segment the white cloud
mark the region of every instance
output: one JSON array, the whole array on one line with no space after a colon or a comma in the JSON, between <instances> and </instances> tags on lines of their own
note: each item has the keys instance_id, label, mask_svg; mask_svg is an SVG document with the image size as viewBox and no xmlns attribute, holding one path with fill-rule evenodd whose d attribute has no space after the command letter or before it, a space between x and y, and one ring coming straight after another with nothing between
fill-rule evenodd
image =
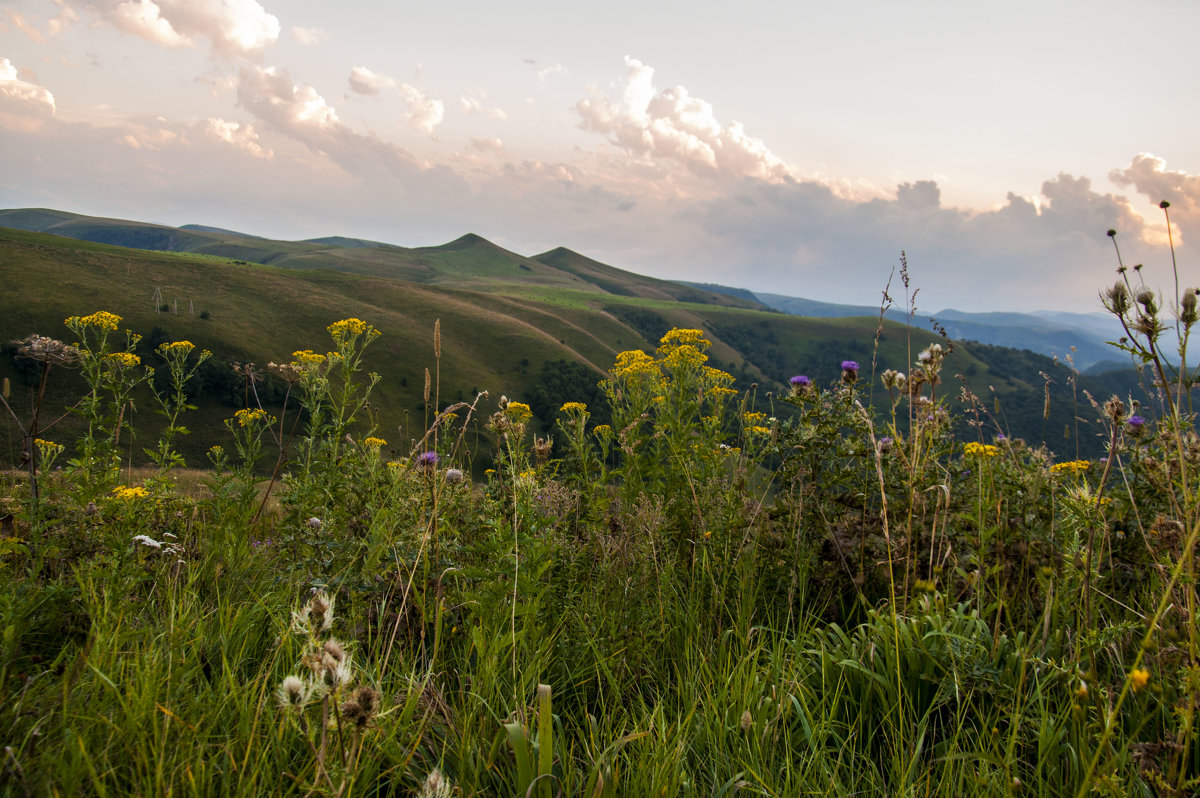
<instances>
[{"instance_id":1,"label":"white cloud","mask_svg":"<svg viewBox=\"0 0 1200 798\"><path fill-rule=\"evenodd\" d=\"M471 115L480 115L503 121L508 118L508 114L500 108L492 106L487 103L487 95L485 90L479 87L473 87L460 97L460 106L464 113Z\"/></svg>"},{"instance_id":2,"label":"white cloud","mask_svg":"<svg viewBox=\"0 0 1200 798\"><path fill-rule=\"evenodd\" d=\"M349 77L349 83L351 90L357 93L372 96L378 96L384 88L391 88L396 87L397 83L394 79L374 72L365 67L354 66Z\"/></svg>"},{"instance_id":3,"label":"white cloud","mask_svg":"<svg viewBox=\"0 0 1200 798\"><path fill-rule=\"evenodd\" d=\"M37 128L45 119L54 115L56 110L55 98L49 90L35 83L24 80L20 77L16 67L7 57L0 57L0 127L28 130Z\"/></svg>"},{"instance_id":4,"label":"white cloud","mask_svg":"<svg viewBox=\"0 0 1200 798\"><path fill-rule=\"evenodd\" d=\"M45 42L45 38L35 26L26 20L24 16L14 9L7 9L7 15L10 23L33 41L40 44Z\"/></svg>"},{"instance_id":5,"label":"white cloud","mask_svg":"<svg viewBox=\"0 0 1200 798\"><path fill-rule=\"evenodd\" d=\"M261 145L257 134L252 126L217 118L207 120L207 126L210 133L219 139L258 158L270 160L273 156L273 151Z\"/></svg>"},{"instance_id":6,"label":"white cloud","mask_svg":"<svg viewBox=\"0 0 1200 798\"><path fill-rule=\"evenodd\" d=\"M288 71L272 67L245 67L239 73L238 102L267 127L302 143L314 152L328 157L348 172L360 176L376 176L381 165L392 174L411 175L421 170L420 164L405 149L375 137L357 133L340 120L336 111L312 86L296 84Z\"/></svg>"},{"instance_id":7,"label":"white cloud","mask_svg":"<svg viewBox=\"0 0 1200 798\"><path fill-rule=\"evenodd\" d=\"M327 32L321 28L297 27L290 28L291 35L299 44L307 46L315 45L328 38Z\"/></svg>"},{"instance_id":8,"label":"white cloud","mask_svg":"<svg viewBox=\"0 0 1200 798\"><path fill-rule=\"evenodd\" d=\"M679 86L658 92L652 84L654 70L636 59L626 56L627 76L620 100L615 102L593 88L592 97L581 100L575 106L583 129L600 134L629 154L649 159L679 162L695 173L726 178L752 177L775 180L785 177L788 171L783 161L773 154L761 140L748 136L739 122L723 125L718 121L710 104L689 94L686 88Z\"/></svg>"},{"instance_id":9,"label":"white cloud","mask_svg":"<svg viewBox=\"0 0 1200 798\"><path fill-rule=\"evenodd\" d=\"M352 68L349 80L351 90L359 94L370 96L379 96L384 89L395 89L403 99L407 107L406 117L411 125L426 135L433 138L436 127L444 120L444 103L440 100L432 99L419 89L407 83L400 83L393 78L373 71L365 67L357 66Z\"/></svg>"},{"instance_id":10,"label":"white cloud","mask_svg":"<svg viewBox=\"0 0 1200 798\"><path fill-rule=\"evenodd\" d=\"M200 39L208 39L214 52L226 56L257 56L278 40L280 29L279 19L268 12L255 0L100 0L87 6L115 27L168 48L195 47Z\"/></svg>"},{"instance_id":11,"label":"white cloud","mask_svg":"<svg viewBox=\"0 0 1200 798\"><path fill-rule=\"evenodd\" d=\"M498 155L504 153L504 147L501 139L493 137L472 137L469 142L469 148L482 153Z\"/></svg>"}]
</instances>

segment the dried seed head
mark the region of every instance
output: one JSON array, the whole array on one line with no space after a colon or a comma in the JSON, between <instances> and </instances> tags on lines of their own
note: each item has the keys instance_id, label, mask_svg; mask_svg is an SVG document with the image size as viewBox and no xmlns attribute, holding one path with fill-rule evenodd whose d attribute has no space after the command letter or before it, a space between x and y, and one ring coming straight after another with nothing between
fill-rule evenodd
<instances>
[{"instance_id":1,"label":"dried seed head","mask_svg":"<svg viewBox=\"0 0 1200 798\"><path fill-rule=\"evenodd\" d=\"M1190 326L1196 323L1200 319L1200 315L1197 310L1197 289L1191 288L1185 290L1182 299L1182 305L1180 313L1180 320L1186 325Z\"/></svg>"},{"instance_id":2,"label":"dried seed head","mask_svg":"<svg viewBox=\"0 0 1200 798\"><path fill-rule=\"evenodd\" d=\"M311 690L307 682L298 676L288 675L282 682L277 692L279 704L283 707L293 709L300 709L307 703Z\"/></svg>"},{"instance_id":3,"label":"dried seed head","mask_svg":"<svg viewBox=\"0 0 1200 798\"><path fill-rule=\"evenodd\" d=\"M750 730L753 725L753 716L749 710L745 710L742 714L740 720L740 727L744 732Z\"/></svg>"},{"instance_id":4,"label":"dried seed head","mask_svg":"<svg viewBox=\"0 0 1200 798\"><path fill-rule=\"evenodd\" d=\"M422 787L419 798L451 798L453 791L453 787L449 780L436 768L427 775Z\"/></svg>"},{"instance_id":5,"label":"dried seed head","mask_svg":"<svg viewBox=\"0 0 1200 798\"><path fill-rule=\"evenodd\" d=\"M1125 416L1126 412L1126 408L1124 403L1119 397L1114 395L1104 404L1104 414L1115 423L1120 423Z\"/></svg>"},{"instance_id":6,"label":"dried seed head","mask_svg":"<svg viewBox=\"0 0 1200 798\"><path fill-rule=\"evenodd\" d=\"M435 358L440 358L441 354L441 339L440 318L435 320L433 337L434 343L434 350Z\"/></svg>"},{"instance_id":7,"label":"dried seed head","mask_svg":"<svg viewBox=\"0 0 1200 798\"><path fill-rule=\"evenodd\" d=\"M424 379L423 400L428 403L431 393L431 377L429 369L425 367L424 374Z\"/></svg>"},{"instance_id":8,"label":"dried seed head","mask_svg":"<svg viewBox=\"0 0 1200 798\"><path fill-rule=\"evenodd\" d=\"M533 448L537 465L541 466L546 464L549 460L552 447L552 440L548 437L544 438L536 437Z\"/></svg>"},{"instance_id":9,"label":"dried seed head","mask_svg":"<svg viewBox=\"0 0 1200 798\"><path fill-rule=\"evenodd\" d=\"M1122 282L1118 281L1106 291L1102 297L1103 304L1113 313L1119 316L1124 316L1129 312L1130 306L1128 291Z\"/></svg>"}]
</instances>

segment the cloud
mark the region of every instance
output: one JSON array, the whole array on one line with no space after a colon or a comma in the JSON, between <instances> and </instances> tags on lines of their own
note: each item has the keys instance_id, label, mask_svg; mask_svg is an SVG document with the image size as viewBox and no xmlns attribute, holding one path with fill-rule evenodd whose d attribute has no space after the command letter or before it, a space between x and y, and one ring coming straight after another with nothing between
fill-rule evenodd
<instances>
[{"instance_id":1,"label":"cloud","mask_svg":"<svg viewBox=\"0 0 1200 798\"><path fill-rule=\"evenodd\" d=\"M413 175L421 169L416 159L404 149L373 136L356 133L340 120L336 111L312 86L296 84L288 71L272 67L245 67L240 71L237 91L238 103L267 127L302 143L315 153L326 155L348 172L361 176L377 173L381 165L393 175Z\"/></svg>"},{"instance_id":2,"label":"cloud","mask_svg":"<svg viewBox=\"0 0 1200 798\"><path fill-rule=\"evenodd\" d=\"M268 148L264 148L259 142L259 137L252 126L217 118L207 120L208 131L215 137L257 158L269 160L273 157L273 151Z\"/></svg>"},{"instance_id":3,"label":"cloud","mask_svg":"<svg viewBox=\"0 0 1200 798\"><path fill-rule=\"evenodd\" d=\"M379 96L384 89L395 89L405 101L407 108L406 117L411 125L430 137L434 136L435 129L444 119L444 103L440 100L432 99L419 89L407 83L400 83L393 78L375 72L365 67L357 66L352 68L349 80L351 90L359 94L370 96Z\"/></svg>"},{"instance_id":4,"label":"cloud","mask_svg":"<svg viewBox=\"0 0 1200 798\"><path fill-rule=\"evenodd\" d=\"M280 29L279 19L268 12L255 0L100 0L87 6L116 28L168 48L195 47L200 39L208 40L214 52L220 55L256 57L278 40Z\"/></svg>"},{"instance_id":5,"label":"cloud","mask_svg":"<svg viewBox=\"0 0 1200 798\"><path fill-rule=\"evenodd\" d=\"M357 66L352 68L349 80L350 89L357 93L372 96L378 96L384 88L393 88L397 86L397 82L392 78L376 73L364 67Z\"/></svg>"},{"instance_id":6,"label":"cloud","mask_svg":"<svg viewBox=\"0 0 1200 798\"><path fill-rule=\"evenodd\" d=\"M40 44L45 42L45 38L37 28L26 20L24 16L14 9L7 9L7 15L10 23L34 42Z\"/></svg>"},{"instance_id":7,"label":"cloud","mask_svg":"<svg viewBox=\"0 0 1200 798\"><path fill-rule=\"evenodd\" d=\"M309 46L315 45L328 38L328 34L323 28L293 27L289 30L292 36L300 45Z\"/></svg>"},{"instance_id":8,"label":"cloud","mask_svg":"<svg viewBox=\"0 0 1200 798\"><path fill-rule=\"evenodd\" d=\"M460 106L464 113L471 115L480 115L500 120L508 119L508 114L500 108L488 105L486 91L479 87L471 87L460 99Z\"/></svg>"},{"instance_id":9,"label":"cloud","mask_svg":"<svg viewBox=\"0 0 1200 798\"><path fill-rule=\"evenodd\" d=\"M1121 186L1131 186L1153 202L1165 200L1170 203L1169 211L1175 223L1182 222L1185 230L1200 230L1200 176L1177 170L1172 171L1166 170L1166 160L1147 153L1141 153L1132 159L1131 163L1123 169L1112 169L1108 175L1114 183Z\"/></svg>"},{"instance_id":10,"label":"cloud","mask_svg":"<svg viewBox=\"0 0 1200 798\"><path fill-rule=\"evenodd\" d=\"M56 109L55 98L49 90L35 83L21 79L15 65L6 57L0 57L0 128L30 130L38 128L46 118L54 116Z\"/></svg>"},{"instance_id":11,"label":"cloud","mask_svg":"<svg viewBox=\"0 0 1200 798\"><path fill-rule=\"evenodd\" d=\"M469 149L482 153L499 155L504 153L504 147L501 139L493 137L475 137L470 139L468 145Z\"/></svg>"},{"instance_id":12,"label":"cloud","mask_svg":"<svg viewBox=\"0 0 1200 798\"><path fill-rule=\"evenodd\" d=\"M634 156L683 164L694 173L728 179L744 177L777 180L789 175L785 164L769 150L763 142L746 134L742 125L735 121L724 126L718 121L710 104L693 96L682 85L657 92L652 83L654 70L636 59L626 56L627 77L620 100L615 102L594 88L591 97L579 101L575 107L583 129L605 136L608 141Z\"/></svg>"}]
</instances>

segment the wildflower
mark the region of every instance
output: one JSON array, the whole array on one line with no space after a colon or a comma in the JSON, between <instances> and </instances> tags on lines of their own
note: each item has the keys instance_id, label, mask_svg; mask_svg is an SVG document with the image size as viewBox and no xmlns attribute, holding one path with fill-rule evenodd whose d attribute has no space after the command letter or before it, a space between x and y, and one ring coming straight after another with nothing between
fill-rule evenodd
<instances>
[{"instance_id":1,"label":"wildflower","mask_svg":"<svg viewBox=\"0 0 1200 798\"><path fill-rule=\"evenodd\" d=\"M353 336L360 335L368 331L369 327L365 322L357 318L348 318L333 323L326 328L333 338L338 341L343 341Z\"/></svg>"},{"instance_id":2,"label":"wildflower","mask_svg":"<svg viewBox=\"0 0 1200 798\"><path fill-rule=\"evenodd\" d=\"M325 355L307 349L294 351L292 355L295 364L303 369L308 369L317 368L323 365L327 359Z\"/></svg>"},{"instance_id":3,"label":"wildflower","mask_svg":"<svg viewBox=\"0 0 1200 798\"><path fill-rule=\"evenodd\" d=\"M314 516L307 519L305 524L309 529L318 530L322 529L323 523L320 518Z\"/></svg>"},{"instance_id":4,"label":"wildflower","mask_svg":"<svg viewBox=\"0 0 1200 798\"><path fill-rule=\"evenodd\" d=\"M334 597L321 589L315 589L309 600L299 609L292 612L291 631L298 634L314 635L320 632L329 630L333 624L334 606Z\"/></svg>"},{"instance_id":5,"label":"wildflower","mask_svg":"<svg viewBox=\"0 0 1200 798\"><path fill-rule=\"evenodd\" d=\"M593 429L593 433L599 440L610 440L613 434L612 426L605 424L600 424Z\"/></svg>"},{"instance_id":6,"label":"wildflower","mask_svg":"<svg viewBox=\"0 0 1200 798\"><path fill-rule=\"evenodd\" d=\"M235 412L235 419L240 427L252 426L268 418L267 414L262 410L257 408L252 409L245 408Z\"/></svg>"},{"instance_id":7,"label":"wildflower","mask_svg":"<svg viewBox=\"0 0 1200 798\"><path fill-rule=\"evenodd\" d=\"M33 334L18 342L17 356L28 359L53 365L72 366L78 363L80 354L79 350L58 340Z\"/></svg>"},{"instance_id":8,"label":"wildflower","mask_svg":"<svg viewBox=\"0 0 1200 798\"><path fill-rule=\"evenodd\" d=\"M114 352L105 356L104 362L111 367L119 369L125 369L134 367L140 364L140 358L135 354L128 352Z\"/></svg>"},{"instance_id":9,"label":"wildflower","mask_svg":"<svg viewBox=\"0 0 1200 798\"><path fill-rule=\"evenodd\" d=\"M889 436L884 436L877 441L877 448L880 454L885 454L893 449L894 442L893 438Z\"/></svg>"},{"instance_id":10,"label":"wildflower","mask_svg":"<svg viewBox=\"0 0 1200 798\"><path fill-rule=\"evenodd\" d=\"M849 360L845 360L841 362L842 374L842 381L846 384L851 384L858 380L859 365L857 361Z\"/></svg>"},{"instance_id":11,"label":"wildflower","mask_svg":"<svg viewBox=\"0 0 1200 798\"><path fill-rule=\"evenodd\" d=\"M702 330L696 329L673 328L660 339L660 348L675 347L702 347L706 348L712 344L704 339Z\"/></svg>"},{"instance_id":12,"label":"wildflower","mask_svg":"<svg viewBox=\"0 0 1200 798\"><path fill-rule=\"evenodd\" d=\"M747 412L743 414L743 421L749 425L753 425L763 421L766 417L765 413L759 412Z\"/></svg>"},{"instance_id":13,"label":"wildflower","mask_svg":"<svg viewBox=\"0 0 1200 798\"><path fill-rule=\"evenodd\" d=\"M1056 464L1051 467L1050 471L1055 474L1067 472L1077 475L1087 470L1090 466L1089 461L1083 460L1076 460Z\"/></svg>"},{"instance_id":14,"label":"wildflower","mask_svg":"<svg viewBox=\"0 0 1200 798\"><path fill-rule=\"evenodd\" d=\"M641 375L659 376L659 367L652 357L641 350L630 350L618 354L611 374L617 378L635 378Z\"/></svg>"},{"instance_id":15,"label":"wildflower","mask_svg":"<svg viewBox=\"0 0 1200 798\"><path fill-rule=\"evenodd\" d=\"M133 487L118 487L113 489L112 492L115 498L121 501L127 502L148 497L149 493L144 487L137 486Z\"/></svg>"},{"instance_id":16,"label":"wildflower","mask_svg":"<svg viewBox=\"0 0 1200 798\"><path fill-rule=\"evenodd\" d=\"M753 726L753 716L749 710L745 710L741 715L739 724L742 731L745 732L750 730Z\"/></svg>"},{"instance_id":17,"label":"wildflower","mask_svg":"<svg viewBox=\"0 0 1200 798\"><path fill-rule=\"evenodd\" d=\"M766 427L758 425L747 427L747 432L753 435L764 436L769 434L770 430Z\"/></svg>"},{"instance_id":18,"label":"wildflower","mask_svg":"<svg viewBox=\"0 0 1200 798\"><path fill-rule=\"evenodd\" d=\"M386 445L386 440L376 437L370 436L363 440L363 445L368 448L379 448Z\"/></svg>"},{"instance_id":19,"label":"wildflower","mask_svg":"<svg viewBox=\"0 0 1200 798\"><path fill-rule=\"evenodd\" d=\"M567 402L562 405L559 411L565 413L584 412L587 410L586 404L579 402Z\"/></svg>"},{"instance_id":20,"label":"wildflower","mask_svg":"<svg viewBox=\"0 0 1200 798\"><path fill-rule=\"evenodd\" d=\"M145 535L137 535L132 540L133 543L137 543L156 549L162 549L162 543Z\"/></svg>"},{"instance_id":21,"label":"wildflower","mask_svg":"<svg viewBox=\"0 0 1200 798\"><path fill-rule=\"evenodd\" d=\"M1081 681L1075 692L1076 697L1081 700L1086 699L1088 695L1089 689L1086 681Z\"/></svg>"},{"instance_id":22,"label":"wildflower","mask_svg":"<svg viewBox=\"0 0 1200 798\"><path fill-rule=\"evenodd\" d=\"M1150 674L1147 670L1139 668L1134 668L1129 675L1130 686L1133 691L1137 692L1144 688L1148 683L1150 678Z\"/></svg>"},{"instance_id":23,"label":"wildflower","mask_svg":"<svg viewBox=\"0 0 1200 798\"><path fill-rule=\"evenodd\" d=\"M525 423L532 417L532 413L528 404L517 402L509 402L504 409L504 413L511 422L515 424Z\"/></svg>"},{"instance_id":24,"label":"wildflower","mask_svg":"<svg viewBox=\"0 0 1200 798\"><path fill-rule=\"evenodd\" d=\"M995 457L999 452L998 446L990 444L981 444L977 442L970 442L964 445L964 453L968 456Z\"/></svg>"},{"instance_id":25,"label":"wildflower","mask_svg":"<svg viewBox=\"0 0 1200 798\"><path fill-rule=\"evenodd\" d=\"M158 348L159 352L166 356L173 354L178 354L185 356L195 349L195 345L186 340L182 340L171 343L163 343Z\"/></svg>"},{"instance_id":26,"label":"wildflower","mask_svg":"<svg viewBox=\"0 0 1200 798\"><path fill-rule=\"evenodd\" d=\"M98 311L98 312L82 317L75 316L67 318L64 322L68 327L94 327L101 330L115 331L122 318L114 314L104 311Z\"/></svg>"},{"instance_id":27,"label":"wildflower","mask_svg":"<svg viewBox=\"0 0 1200 798\"><path fill-rule=\"evenodd\" d=\"M277 691L278 700L281 707L293 709L300 709L306 704L311 696L311 686L298 676L290 675L285 677Z\"/></svg>"},{"instance_id":28,"label":"wildflower","mask_svg":"<svg viewBox=\"0 0 1200 798\"><path fill-rule=\"evenodd\" d=\"M811 387L812 383L810 378L805 375L797 375L790 378L789 383L791 387L793 396L801 396L807 394Z\"/></svg>"},{"instance_id":29,"label":"wildflower","mask_svg":"<svg viewBox=\"0 0 1200 798\"><path fill-rule=\"evenodd\" d=\"M458 484L464 481L465 476L462 470L455 468L449 468L445 470L444 478L448 484Z\"/></svg>"},{"instance_id":30,"label":"wildflower","mask_svg":"<svg viewBox=\"0 0 1200 798\"><path fill-rule=\"evenodd\" d=\"M418 455L415 462L418 468L425 470L431 470L437 465L439 458L437 453L433 451L426 451Z\"/></svg>"},{"instance_id":31,"label":"wildflower","mask_svg":"<svg viewBox=\"0 0 1200 798\"><path fill-rule=\"evenodd\" d=\"M418 798L450 798L453 794L453 787L449 780L436 768L427 775Z\"/></svg>"},{"instance_id":32,"label":"wildflower","mask_svg":"<svg viewBox=\"0 0 1200 798\"><path fill-rule=\"evenodd\" d=\"M1136 414L1130 416L1127 420L1127 425L1133 433L1140 432L1145 423L1145 419L1141 416Z\"/></svg>"},{"instance_id":33,"label":"wildflower","mask_svg":"<svg viewBox=\"0 0 1200 798\"><path fill-rule=\"evenodd\" d=\"M349 698L341 705L341 715L346 720L360 728L365 727L375 716L378 712L380 703L380 693L369 686L361 686L352 692Z\"/></svg>"}]
</instances>

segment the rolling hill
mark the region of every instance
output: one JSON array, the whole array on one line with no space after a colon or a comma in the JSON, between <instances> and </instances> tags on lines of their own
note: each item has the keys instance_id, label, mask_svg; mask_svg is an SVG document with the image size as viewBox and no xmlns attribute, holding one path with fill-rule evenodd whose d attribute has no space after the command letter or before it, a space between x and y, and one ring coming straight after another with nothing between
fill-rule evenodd
<instances>
[{"instance_id":1,"label":"rolling hill","mask_svg":"<svg viewBox=\"0 0 1200 798\"><path fill-rule=\"evenodd\" d=\"M328 349L327 324L354 315L376 325L384 334L368 351L365 366L383 376L372 399L380 433L402 451L420 432L428 414L421 397L425 367L433 368L433 321L441 319L443 343L439 397L442 405L483 391L528 400L545 429L564 400L597 401L596 385L619 350L654 347L657 338L673 326L701 328L713 342L711 364L734 373L742 390L755 384L764 405L792 374L806 373L820 383L837 379L842 358L903 370L935 335L886 322L876 346L877 319L790 317L747 299L632 274L560 248L527 259L471 234L439 247L406 248L348 239L277 242L224 231L167 228L39 210L0 211L0 225L40 226L57 233L0 228L5 291L0 302L0 340L11 341L34 332L67 338L62 318L104 309L125 317L122 325L146 335L149 342L186 339L217 353L203 377L185 453L194 464L203 450L226 435L220 423L242 404L244 390L232 376L229 361L285 362L295 349ZM1062 365L1025 351L960 344L949 363L1000 416L1006 433L1040 441L1073 455L1077 444L1092 449L1092 436L1075 424L1075 415L1092 416L1073 388L1074 375ZM12 377L17 413L28 411L29 370L7 355L0 358L0 375ZM80 395L77 375L59 372L52 381L52 409L59 412ZM171 243L176 251L136 249L82 239L84 235L129 241ZM16 460L16 433L11 423L0 429L0 460ZM137 424L145 431L137 446L150 444L154 419L143 400ZM1043 374L1052 382L1052 416L1042 420ZM279 402L283 389L268 383L260 389L268 402ZM1104 396L1104 384L1077 382Z\"/></svg>"}]
</instances>

